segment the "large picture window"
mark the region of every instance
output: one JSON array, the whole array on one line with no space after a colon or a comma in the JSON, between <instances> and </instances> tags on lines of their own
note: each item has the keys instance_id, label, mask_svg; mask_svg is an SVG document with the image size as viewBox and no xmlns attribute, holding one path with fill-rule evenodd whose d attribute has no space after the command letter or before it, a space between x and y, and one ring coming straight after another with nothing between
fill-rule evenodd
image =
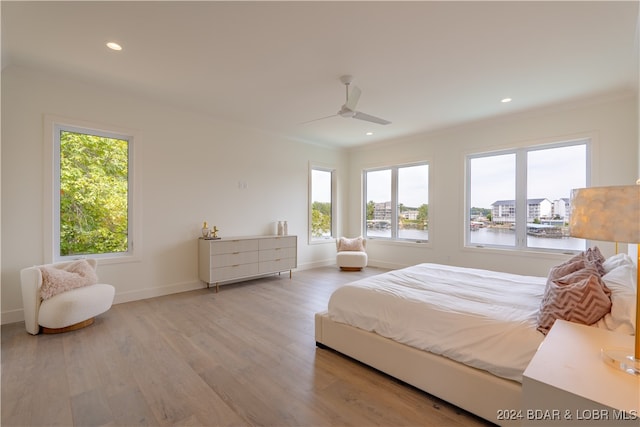
<instances>
[{"instance_id":1,"label":"large picture window","mask_svg":"<svg viewBox=\"0 0 640 427\"><path fill-rule=\"evenodd\" d=\"M523 249L531 248L555 251L579 251L585 248L585 240L570 237L568 227L570 212L570 189L588 187L589 140L578 140L542 146L529 147L501 152L472 155L467 157L467 208L466 226L467 246L508 247Z\"/></svg>"},{"instance_id":2,"label":"large picture window","mask_svg":"<svg viewBox=\"0 0 640 427\"><path fill-rule=\"evenodd\" d=\"M411 165L397 166L364 171L364 220L365 228L364 235L368 238L381 238L422 242L428 241L429 175L429 167L427 163Z\"/></svg>"},{"instance_id":3,"label":"large picture window","mask_svg":"<svg viewBox=\"0 0 640 427\"><path fill-rule=\"evenodd\" d=\"M131 157L133 140L132 136L56 124L54 128L54 145L53 149L54 183L53 207L54 211L53 237L54 243L54 259L75 258L81 256L116 256L129 255L132 249L131 226Z\"/></svg>"}]
</instances>

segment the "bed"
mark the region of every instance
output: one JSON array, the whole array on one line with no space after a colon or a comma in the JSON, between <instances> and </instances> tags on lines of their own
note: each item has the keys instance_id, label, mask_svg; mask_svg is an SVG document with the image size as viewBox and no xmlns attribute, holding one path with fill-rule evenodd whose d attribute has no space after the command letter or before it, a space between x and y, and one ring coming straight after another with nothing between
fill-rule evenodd
<instances>
[{"instance_id":1,"label":"bed","mask_svg":"<svg viewBox=\"0 0 640 427\"><path fill-rule=\"evenodd\" d=\"M492 271L425 263L355 281L336 290L330 298L327 310L315 314L315 333L317 346L335 350L499 425L508 425L514 422L499 416L507 411L521 409L522 374L546 335L538 329L541 304L548 291L548 277L525 276ZM607 317L600 320L596 326L612 329L626 327L618 317L613 320L610 312ZM634 287L631 283L622 287L625 292Z\"/></svg>"}]
</instances>

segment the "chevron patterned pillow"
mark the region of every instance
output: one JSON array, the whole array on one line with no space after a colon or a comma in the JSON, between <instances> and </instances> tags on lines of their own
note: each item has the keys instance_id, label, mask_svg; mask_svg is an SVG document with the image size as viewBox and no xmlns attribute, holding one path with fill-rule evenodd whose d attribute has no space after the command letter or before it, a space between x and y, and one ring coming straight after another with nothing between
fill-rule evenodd
<instances>
[{"instance_id":1,"label":"chevron patterned pillow","mask_svg":"<svg viewBox=\"0 0 640 427\"><path fill-rule=\"evenodd\" d=\"M588 325L595 323L611 310L611 292L604 283L596 267L586 267L556 279L549 278L547 284L538 315L538 322L537 329L546 335L552 326L556 319L560 319Z\"/></svg>"}]
</instances>

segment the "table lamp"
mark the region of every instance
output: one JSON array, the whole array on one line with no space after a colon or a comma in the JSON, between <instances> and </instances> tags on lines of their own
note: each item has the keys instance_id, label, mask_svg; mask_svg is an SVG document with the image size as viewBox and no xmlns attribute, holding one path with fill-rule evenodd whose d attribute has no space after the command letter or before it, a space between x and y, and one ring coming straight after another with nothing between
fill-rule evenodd
<instances>
[{"instance_id":1,"label":"table lamp","mask_svg":"<svg viewBox=\"0 0 640 427\"><path fill-rule=\"evenodd\" d=\"M626 372L636 375L640 375L640 244L640 180L638 185L581 188L572 190L571 199L570 236L574 237L604 241L630 243L638 244L636 267L637 273L635 343L635 350L603 349L603 357L605 361L612 364Z\"/></svg>"}]
</instances>

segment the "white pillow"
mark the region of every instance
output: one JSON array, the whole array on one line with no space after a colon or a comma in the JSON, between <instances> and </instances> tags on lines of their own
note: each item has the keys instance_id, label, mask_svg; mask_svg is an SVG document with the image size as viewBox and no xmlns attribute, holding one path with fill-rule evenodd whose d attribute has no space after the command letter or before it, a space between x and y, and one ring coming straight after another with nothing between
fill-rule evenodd
<instances>
[{"instance_id":1,"label":"white pillow","mask_svg":"<svg viewBox=\"0 0 640 427\"><path fill-rule=\"evenodd\" d=\"M603 266L606 274L612 270L617 267L624 265L629 265L633 266L634 264L633 260L625 253L620 253L610 257L603 262Z\"/></svg>"},{"instance_id":2,"label":"white pillow","mask_svg":"<svg viewBox=\"0 0 640 427\"><path fill-rule=\"evenodd\" d=\"M617 267L612 269L602 277L606 285L611 291L611 298L612 304L610 313L607 313L601 320L596 323L597 327L629 335L634 335L635 329L635 319L636 301L637 283L636 268L633 262L628 263L624 261L624 257L618 257L617 261L622 260Z\"/></svg>"}]
</instances>

